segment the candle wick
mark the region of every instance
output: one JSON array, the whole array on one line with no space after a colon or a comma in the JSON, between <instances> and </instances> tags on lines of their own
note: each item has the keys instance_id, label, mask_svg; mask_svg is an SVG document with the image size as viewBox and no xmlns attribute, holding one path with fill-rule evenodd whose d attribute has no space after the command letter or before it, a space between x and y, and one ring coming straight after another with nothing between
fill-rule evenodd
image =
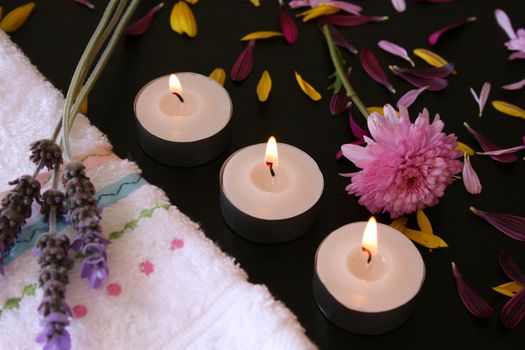
<instances>
[{"instance_id":1,"label":"candle wick","mask_svg":"<svg viewBox=\"0 0 525 350\"><path fill-rule=\"evenodd\" d=\"M268 166L270 171L271 176L274 177L276 176L274 175L276 175L274 170L273 167L273 162L266 162L266 166Z\"/></svg>"},{"instance_id":2,"label":"candle wick","mask_svg":"<svg viewBox=\"0 0 525 350\"><path fill-rule=\"evenodd\" d=\"M184 100L182 96L180 96L182 95L176 92L172 92L173 95L177 96L181 103L184 103Z\"/></svg>"},{"instance_id":3,"label":"candle wick","mask_svg":"<svg viewBox=\"0 0 525 350\"><path fill-rule=\"evenodd\" d=\"M367 263L368 264L370 263L372 258L372 254L370 250L369 249L365 247L361 247L361 249L362 251L367 253L368 254Z\"/></svg>"}]
</instances>

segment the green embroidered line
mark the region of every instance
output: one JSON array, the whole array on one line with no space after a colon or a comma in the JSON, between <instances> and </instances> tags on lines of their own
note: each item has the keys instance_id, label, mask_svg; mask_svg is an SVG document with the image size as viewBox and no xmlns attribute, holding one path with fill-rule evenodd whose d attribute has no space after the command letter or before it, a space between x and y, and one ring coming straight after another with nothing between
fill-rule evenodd
<instances>
[{"instance_id":1,"label":"green embroidered line","mask_svg":"<svg viewBox=\"0 0 525 350\"><path fill-rule=\"evenodd\" d=\"M93 157L103 157L110 156L114 153L110 152L109 153L103 154L90 154L79 160L81 161L79 162L83 162L87 159Z\"/></svg>"},{"instance_id":2,"label":"green embroidered line","mask_svg":"<svg viewBox=\"0 0 525 350\"><path fill-rule=\"evenodd\" d=\"M161 209L168 210L170 206L168 203L158 203L154 207L142 210L137 218L131 221L127 222L121 230L110 233L108 238L112 241L116 240L120 238L124 235L126 231L130 230L134 230L138 225L139 221L145 218L151 218L157 209ZM13 297L6 300L2 308L0 308L0 316L5 310L18 308L22 299L27 296L34 296L36 293L37 283L32 283L24 286L20 297ZM83 256L81 252L79 252L75 255L75 259L81 259Z\"/></svg>"}]
</instances>

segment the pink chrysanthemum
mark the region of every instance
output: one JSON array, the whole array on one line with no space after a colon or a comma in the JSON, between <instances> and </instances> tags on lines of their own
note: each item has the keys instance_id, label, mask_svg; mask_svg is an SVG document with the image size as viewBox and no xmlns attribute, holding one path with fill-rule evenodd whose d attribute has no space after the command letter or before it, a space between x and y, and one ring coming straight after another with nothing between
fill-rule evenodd
<instances>
[{"instance_id":1,"label":"pink chrysanthemum","mask_svg":"<svg viewBox=\"0 0 525 350\"><path fill-rule=\"evenodd\" d=\"M419 115L415 122L411 124L407 109L401 106L399 117L391 105L385 105L384 110L385 117L375 112L368 117L368 127L373 140L365 136L366 147L346 143L341 148L343 155L363 170L349 175L353 181L345 188L349 193L360 197L359 203L373 213L381 211L390 213L392 218L437 204L439 198L443 196L446 188L453 180L453 176L462 169L462 164L458 159L462 154L456 150L456 137L452 134L447 135L443 132L444 124L437 115L432 123L429 122L429 112L425 109Z\"/></svg>"}]
</instances>

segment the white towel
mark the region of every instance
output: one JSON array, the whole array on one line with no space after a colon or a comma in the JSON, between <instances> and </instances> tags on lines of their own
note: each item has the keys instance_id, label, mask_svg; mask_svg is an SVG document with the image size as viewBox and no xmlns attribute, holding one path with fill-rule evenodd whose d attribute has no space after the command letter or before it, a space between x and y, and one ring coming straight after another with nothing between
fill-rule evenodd
<instances>
[{"instance_id":1,"label":"white towel","mask_svg":"<svg viewBox=\"0 0 525 350\"><path fill-rule=\"evenodd\" d=\"M195 223L168 202L164 193L141 178L139 169L135 164L112 155L109 141L83 116L78 117L72 132L72 148L78 159L83 160L88 168L88 174L97 188L99 204L104 207L102 225L103 233L113 240L108 247L110 276L105 285L96 291L90 288L86 280L79 279L79 262L71 272L66 298L75 314L69 327L73 349L309 349L316 348L305 335L295 316L281 303L275 300L264 286L247 283L247 274L206 237ZM28 146L32 141L49 136L63 106L63 97L37 70L4 33L0 31L0 192L9 190L7 182L23 174L32 173L33 166L28 159ZM35 214L28 222L20 241L9 260L4 277L0 277L0 349L40 349L34 340L40 329L37 307L41 298L41 290L35 289L39 268L29 247L45 226ZM64 232L71 235L71 230L67 227Z\"/></svg>"}]
</instances>

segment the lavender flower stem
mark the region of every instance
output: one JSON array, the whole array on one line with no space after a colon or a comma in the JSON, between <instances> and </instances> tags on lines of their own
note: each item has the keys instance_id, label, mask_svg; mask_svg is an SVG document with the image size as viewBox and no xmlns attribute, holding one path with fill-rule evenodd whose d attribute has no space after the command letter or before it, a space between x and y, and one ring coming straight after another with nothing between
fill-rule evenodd
<instances>
[{"instance_id":1,"label":"lavender flower stem","mask_svg":"<svg viewBox=\"0 0 525 350\"><path fill-rule=\"evenodd\" d=\"M351 84L347 78L345 74L343 65L341 61L340 52L336 47L329 29L326 23L323 27L323 33L327 42L329 50L330 55L337 74L343 85L347 93L347 96L351 98L353 102L357 107L363 116L367 119L369 114L367 109L353 88Z\"/></svg>"}]
</instances>

